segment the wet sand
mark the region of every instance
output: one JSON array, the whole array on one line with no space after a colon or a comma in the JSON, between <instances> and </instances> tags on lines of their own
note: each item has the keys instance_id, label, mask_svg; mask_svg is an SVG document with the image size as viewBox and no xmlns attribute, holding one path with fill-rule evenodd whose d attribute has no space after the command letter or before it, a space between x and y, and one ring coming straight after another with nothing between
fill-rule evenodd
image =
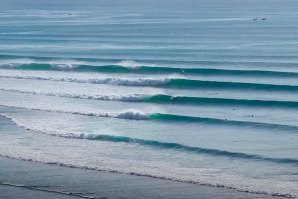
<instances>
[{"instance_id":1,"label":"wet sand","mask_svg":"<svg viewBox=\"0 0 298 199\"><path fill-rule=\"evenodd\" d=\"M45 199L92 198L96 199L107 198L156 198L160 199L185 198L195 199L199 198L218 199L239 199L256 198L260 199L279 198L279 197L270 196L240 192L224 188L220 188L204 186L199 185L152 178L146 177L97 171L63 167L56 165L48 165L0 157L0 199L14 199L18 198L27 199L37 199L41 198Z\"/></svg>"}]
</instances>

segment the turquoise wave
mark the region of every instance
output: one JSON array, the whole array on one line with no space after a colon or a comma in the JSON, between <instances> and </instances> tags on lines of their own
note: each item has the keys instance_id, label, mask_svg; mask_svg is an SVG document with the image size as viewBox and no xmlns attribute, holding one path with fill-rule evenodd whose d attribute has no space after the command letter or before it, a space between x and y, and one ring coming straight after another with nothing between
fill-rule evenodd
<instances>
[{"instance_id":1,"label":"turquoise wave","mask_svg":"<svg viewBox=\"0 0 298 199\"><path fill-rule=\"evenodd\" d=\"M168 103L183 104L204 105L222 105L235 106L239 105L244 106L270 107L282 107L289 108L298 107L298 102L294 101L285 101L263 100L258 100L242 99L220 98L212 98L200 97L178 96L164 95L160 94L160 95L147 96L141 97L141 101L152 103Z\"/></svg>"},{"instance_id":2,"label":"turquoise wave","mask_svg":"<svg viewBox=\"0 0 298 199\"><path fill-rule=\"evenodd\" d=\"M41 132L43 133L66 138L83 139L104 141L113 142L119 142L123 143L136 144L149 147L165 149L172 150L177 150L190 153L202 154L204 155L225 157L229 158L240 159L245 159L259 161L264 161L277 163L284 164L293 164L298 165L298 160L290 158L274 158L251 154L236 152L232 152L223 150L206 148L201 147L184 145L179 143L165 142L135 138L128 137L124 136L120 136L97 134L88 134L84 133L80 134L67 134L56 132L54 135L53 133ZM183 119L182 116L172 116L159 114L159 116L155 114L154 117L161 117L173 119L173 118L178 119ZM0 115L1 116L13 121L14 124L22 128L26 127L20 125L11 118L4 115ZM39 131L34 129L27 128L25 130L35 131ZM203 119L206 120L208 119Z\"/></svg>"},{"instance_id":3,"label":"turquoise wave","mask_svg":"<svg viewBox=\"0 0 298 199\"><path fill-rule=\"evenodd\" d=\"M298 77L298 73L294 72L287 72L260 70L237 70L223 69L201 68L191 68L171 67L151 66L147 66L129 67L121 65L104 65L100 66L88 65L76 65L72 67L56 67L50 64L44 64L33 63L29 64L19 64L14 66L15 69L30 70L68 70L82 72L92 72L115 73L127 73L150 74L172 74L170 73L189 75L217 75L236 76L234 75L243 76L257 76L280 77Z\"/></svg>"},{"instance_id":4,"label":"turquoise wave","mask_svg":"<svg viewBox=\"0 0 298 199\"><path fill-rule=\"evenodd\" d=\"M148 119L153 121L168 122L174 122L195 123L199 123L211 125L227 125L243 127L260 128L274 130L281 130L297 132L298 128L297 126L278 124L268 123L245 121L232 120L224 119L213 118L201 117L186 116L180 115L166 114L160 113L153 113L149 115L148 114Z\"/></svg>"},{"instance_id":5,"label":"turquoise wave","mask_svg":"<svg viewBox=\"0 0 298 199\"><path fill-rule=\"evenodd\" d=\"M177 143L161 142L160 141L140 139L122 136L105 135L87 134L89 135L83 134L82 133L81 138L95 140L114 142L130 143L157 148L169 149L173 149L187 152L192 153L202 154L212 156L219 156L238 159L246 159L260 161L267 161L276 163L289 164L298 164L298 160L297 159L285 158L274 158L266 157L258 155L235 152L232 152L221 150L205 148L188 146Z\"/></svg>"},{"instance_id":6,"label":"turquoise wave","mask_svg":"<svg viewBox=\"0 0 298 199\"><path fill-rule=\"evenodd\" d=\"M184 79L171 79L165 86L171 87L182 88L196 88L223 89L227 89L248 90L254 90L275 91L298 91L298 86L292 85L280 85L270 84L254 83L234 82L211 81L198 80Z\"/></svg>"},{"instance_id":7,"label":"turquoise wave","mask_svg":"<svg viewBox=\"0 0 298 199\"><path fill-rule=\"evenodd\" d=\"M161 94L151 95L136 94L126 95L113 96L105 95L86 95L62 93L51 93L31 91L26 91L10 89L6 89L0 88L0 91L7 92L13 92L29 94L37 95L41 95L61 97L69 98L95 100L113 101L134 102L132 103L141 102L149 103L166 104L193 105L217 105L234 106L232 107L239 106L268 107L291 108L298 108L298 102L294 101L285 101L263 100L244 99L222 98L197 97L185 96L174 96Z\"/></svg>"},{"instance_id":8,"label":"turquoise wave","mask_svg":"<svg viewBox=\"0 0 298 199\"><path fill-rule=\"evenodd\" d=\"M112 77L106 77L94 79L87 79L65 78L53 78L49 77L27 76L12 76L2 75L1 78L29 79L38 80L48 80L53 81L72 82L80 83L101 84L107 84L127 86L143 86L162 87L184 89L211 89L242 90L250 90L273 91L283 91L285 92L298 91L298 85L284 85L268 84L256 83L234 82L212 81L197 80L191 79L177 78L171 79L173 78L143 78L135 79Z\"/></svg>"},{"instance_id":9,"label":"turquoise wave","mask_svg":"<svg viewBox=\"0 0 298 199\"><path fill-rule=\"evenodd\" d=\"M279 131L286 132L290 132L297 133L298 129L298 126L289 125L281 124L268 123L247 121L232 120L215 118L201 117L188 116L182 115L178 115L162 113L143 113L135 111L131 111L129 110L124 112L116 113L102 113L86 112L68 111L47 109L33 108L20 107L3 105L1 103L0 107L20 109L27 109L37 111L51 112L60 113L64 113L94 117L115 118L129 120L149 120L157 122L166 122L170 123L173 122L201 124L212 125L232 126L244 128L244 127L253 128L266 129Z\"/></svg>"}]
</instances>

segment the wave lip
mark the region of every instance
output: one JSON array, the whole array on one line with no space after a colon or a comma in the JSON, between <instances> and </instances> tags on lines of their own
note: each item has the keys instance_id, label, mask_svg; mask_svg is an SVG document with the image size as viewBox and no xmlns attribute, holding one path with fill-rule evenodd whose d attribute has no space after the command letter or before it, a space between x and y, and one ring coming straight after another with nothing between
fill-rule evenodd
<instances>
[{"instance_id":1,"label":"wave lip","mask_svg":"<svg viewBox=\"0 0 298 199\"><path fill-rule=\"evenodd\" d=\"M169 88L192 89L221 89L250 90L273 91L288 91L286 92L294 91L298 91L298 85L283 85L269 84L255 83L235 82L213 81L198 80L182 78L174 78L170 77L160 78L129 78L111 77L93 78L89 79L64 77L60 78L37 76L1 75L0 77L3 78L26 79L54 81L82 83L97 84L108 84L112 85L133 86L141 86L164 87Z\"/></svg>"},{"instance_id":2,"label":"wave lip","mask_svg":"<svg viewBox=\"0 0 298 199\"><path fill-rule=\"evenodd\" d=\"M75 133L64 133L66 132L61 133L53 131L49 132L40 130L38 129L34 129L23 126L17 122L14 118L10 116L6 116L5 114L0 114L2 116L7 118L11 120L18 126L25 129L36 132L40 132L45 134L67 138L82 139L103 141L114 142L118 142L134 144L156 148L160 148L168 150L178 150L184 152L200 154L205 155L223 157L237 159L244 159L258 161L263 161L276 163L281 164L291 164L298 165L298 160L290 158L274 158L251 154L236 152L232 152L223 150L213 149L184 145L179 143L163 142L158 141L154 140L148 140L123 136L108 135L100 134ZM129 111L129 117L131 114L140 116L140 113L135 113L137 112Z\"/></svg>"},{"instance_id":3,"label":"wave lip","mask_svg":"<svg viewBox=\"0 0 298 199\"><path fill-rule=\"evenodd\" d=\"M131 78L108 77L96 78L87 79L79 78L71 78L67 77L57 78L53 77L37 76L21 76L15 75L17 76L4 75L0 75L0 78L7 78L20 79L41 80L51 81L66 82L84 83L95 84L109 84L113 85L134 86L158 86L167 85L167 83L171 80L168 78L155 78L157 79L151 78L139 78L135 79Z\"/></svg>"},{"instance_id":4,"label":"wave lip","mask_svg":"<svg viewBox=\"0 0 298 199\"><path fill-rule=\"evenodd\" d=\"M138 111L134 110L129 110L125 111L115 115L114 117L117 118L124 119L139 120L147 120L148 118L148 114Z\"/></svg>"},{"instance_id":5,"label":"wave lip","mask_svg":"<svg viewBox=\"0 0 298 199\"><path fill-rule=\"evenodd\" d=\"M298 72L291 72L272 70L241 70L233 69L211 68L192 68L174 67L160 66L153 64L143 63L132 60L123 60L114 64L104 64L100 65L91 63L74 60L54 60L48 61L36 60L29 58L21 58L19 59L2 61L0 64L0 68L16 69L29 70L58 70L86 72L92 72L115 73L129 73L152 74L172 74L195 75L205 75L228 76L250 76L273 77L298 77Z\"/></svg>"},{"instance_id":6,"label":"wave lip","mask_svg":"<svg viewBox=\"0 0 298 199\"><path fill-rule=\"evenodd\" d=\"M187 104L194 105L221 105L234 106L238 105L243 106L268 107L274 107L291 108L298 107L298 102L294 101L290 101L260 100L249 99L219 98L201 97L181 96L176 96L161 94L150 95L142 94L117 95L91 95L87 94L65 93L41 92L26 90L8 89L0 88L0 91L15 92L27 94L31 94L51 96L71 98L87 99L92 100L105 100L112 101L135 102L157 103L164 104L174 104L189 105Z\"/></svg>"},{"instance_id":7,"label":"wave lip","mask_svg":"<svg viewBox=\"0 0 298 199\"><path fill-rule=\"evenodd\" d=\"M186 104L207 105L227 105L231 106L238 105L251 106L272 107L286 107L290 108L298 106L298 102L294 101L285 101L263 100L243 99L223 98L219 98L201 97L179 96L174 96L159 94L155 95L149 96L140 96L140 97L144 102L159 103L169 103Z\"/></svg>"},{"instance_id":8,"label":"wave lip","mask_svg":"<svg viewBox=\"0 0 298 199\"><path fill-rule=\"evenodd\" d=\"M260 128L274 130L283 130L297 132L298 128L298 126L287 125L281 124L265 123L259 122L245 121L231 120L215 118L201 117L196 117L180 115L176 115L160 113L151 113L153 114L149 114L148 118L149 120L165 122L173 122L194 123L200 123L210 125L226 125L243 127Z\"/></svg>"},{"instance_id":9,"label":"wave lip","mask_svg":"<svg viewBox=\"0 0 298 199\"><path fill-rule=\"evenodd\" d=\"M147 140L122 136L103 135L89 134L80 134L78 137L80 138L93 140L97 140L114 142L118 142L131 143L147 146L160 148L167 149L173 149L188 152L201 154L215 156L219 156L232 158L245 159L249 159L257 161L267 161L276 163L287 164L293 164L298 165L298 161L297 159L285 158L278 158L262 157L264 156L250 154L234 152L225 151L221 150L204 148L188 146L177 143L161 142L153 140Z\"/></svg>"},{"instance_id":10,"label":"wave lip","mask_svg":"<svg viewBox=\"0 0 298 199\"><path fill-rule=\"evenodd\" d=\"M169 87L184 88L198 88L219 89L225 89L246 90L253 90L272 91L298 91L298 86L292 85L282 85L274 84L256 83L236 82L215 81L196 80L190 79L184 79L180 78L182 79L170 79L170 81L164 85Z\"/></svg>"},{"instance_id":11,"label":"wave lip","mask_svg":"<svg viewBox=\"0 0 298 199\"><path fill-rule=\"evenodd\" d=\"M144 95L139 94L121 95L89 95L85 94L67 93L60 93L46 92L42 92L26 90L8 89L0 88L0 91L14 92L26 94L32 94L39 95L54 96L58 97L75 98L83 99L96 100L104 100L115 101L134 102L141 102Z\"/></svg>"},{"instance_id":12,"label":"wave lip","mask_svg":"<svg viewBox=\"0 0 298 199\"><path fill-rule=\"evenodd\" d=\"M279 130L277 131L283 130L296 133L298 129L298 126L289 125L257 122L247 121L229 120L225 119L213 118L201 117L197 117L181 115L177 115L161 113L144 113L140 111L131 109L126 111L113 113L107 113L85 112L76 111L60 110L49 109L33 108L29 108L13 106L4 105L0 105L0 106L5 107L20 109L27 109L31 110L49 112L70 114L86 116L95 117L116 118L120 119L133 120L150 120L158 122L175 122L200 124L215 125L226 125L239 127L260 128L274 130Z\"/></svg>"},{"instance_id":13,"label":"wave lip","mask_svg":"<svg viewBox=\"0 0 298 199\"><path fill-rule=\"evenodd\" d=\"M54 136L60 136L65 138L74 139L84 139L104 141L111 142L121 142L129 144L133 144L156 148L161 148L165 150L175 150L179 151L210 156L214 156L223 158L236 159L242 159L250 161L265 162L272 162L278 164L298 165L297 164L295 159L279 158L272 158L264 156L260 156L252 154L240 153L236 153L228 151L224 151L213 149L204 148L196 147L191 147L189 152L187 146L176 143L171 143L140 139L122 136L104 135L88 134L84 133L76 134L61 134L57 132L50 131L52 132L41 131L37 129L32 129L22 126L15 122L14 118L1 114L1 115L10 119L17 125L28 130L33 131L37 133L45 133ZM62 166L96 170L130 174L131 175L139 175L151 177L178 181L198 184L208 186L223 187L239 191L277 196L281 196L289 198L294 198L296 197L295 193L283 192L279 192L271 190L255 189L246 186L242 187L235 186L234 184L220 182L218 181L207 181L200 179L177 178L176 176L169 176L159 175L151 172L147 173L130 170L124 171L116 168L102 167L97 167L66 162L53 160L45 161L34 158L28 157L22 157L17 155L4 153L0 156L11 158L19 159L29 161L37 162L45 164L56 164Z\"/></svg>"}]
</instances>

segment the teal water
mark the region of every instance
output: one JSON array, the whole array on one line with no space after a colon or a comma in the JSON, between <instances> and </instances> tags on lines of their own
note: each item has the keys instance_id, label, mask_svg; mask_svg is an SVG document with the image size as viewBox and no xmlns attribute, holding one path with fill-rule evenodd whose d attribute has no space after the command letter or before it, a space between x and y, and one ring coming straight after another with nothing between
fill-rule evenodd
<instances>
[{"instance_id":1,"label":"teal water","mask_svg":"<svg viewBox=\"0 0 298 199\"><path fill-rule=\"evenodd\" d=\"M224 1L183 0L145 0L79 1L66 2L42 0L41 2L13 0L0 3L0 155L16 159L88 169L110 171L228 188L248 192L296 198L298 194L298 122L298 70L298 34L297 13L298 3L294 1L265 0L261 1L228 0Z\"/></svg>"}]
</instances>

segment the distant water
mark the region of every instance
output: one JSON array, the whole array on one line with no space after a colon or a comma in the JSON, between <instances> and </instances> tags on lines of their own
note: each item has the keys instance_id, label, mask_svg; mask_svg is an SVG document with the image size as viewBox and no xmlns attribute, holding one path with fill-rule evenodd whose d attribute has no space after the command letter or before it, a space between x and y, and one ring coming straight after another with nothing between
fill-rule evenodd
<instances>
[{"instance_id":1,"label":"distant water","mask_svg":"<svg viewBox=\"0 0 298 199\"><path fill-rule=\"evenodd\" d=\"M44 0L40 3L14 0L0 3L0 155L17 159L89 169L119 172L228 188L247 192L294 197L298 196L298 25L298 1L256 0L249 1L235 0L218 1L188 0L163 0L79 1L65 2Z\"/></svg>"}]
</instances>

